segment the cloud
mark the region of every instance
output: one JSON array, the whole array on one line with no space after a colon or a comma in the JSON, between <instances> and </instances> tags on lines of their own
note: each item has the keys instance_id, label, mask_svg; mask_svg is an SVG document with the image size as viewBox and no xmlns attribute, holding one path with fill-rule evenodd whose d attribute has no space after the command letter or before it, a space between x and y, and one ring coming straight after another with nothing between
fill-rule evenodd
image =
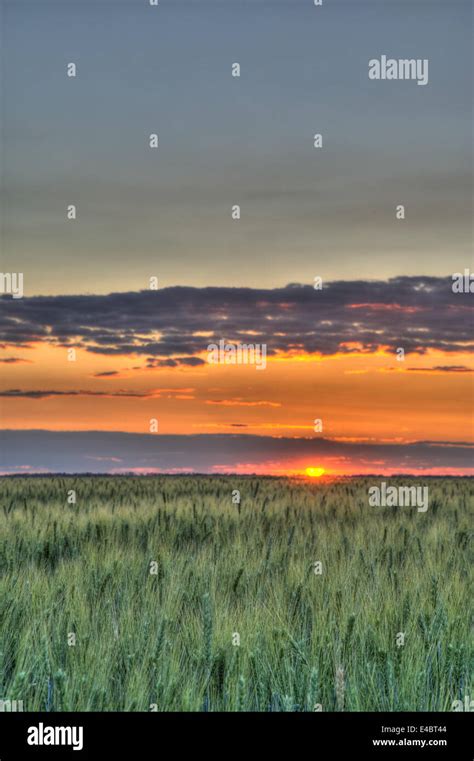
<instances>
[{"instance_id":1,"label":"cloud","mask_svg":"<svg viewBox=\"0 0 474 761\"><path fill-rule=\"evenodd\" d=\"M0 397L18 398L41 399L56 397L132 397L145 398L154 395L150 394L128 391L106 392L82 390L32 390L10 389L8 390L0 391Z\"/></svg>"},{"instance_id":2,"label":"cloud","mask_svg":"<svg viewBox=\"0 0 474 761\"><path fill-rule=\"evenodd\" d=\"M0 397L17 398L42 399L57 397L102 397L141 398L145 399L152 398L160 398L163 394L169 398L175 395L179 399L195 398L189 394L195 389L166 389L153 389L147 392L136 392L127 390L109 391L75 390L32 390L12 389L0 391Z\"/></svg>"},{"instance_id":3,"label":"cloud","mask_svg":"<svg viewBox=\"0 0 474 761\"><path fill-rule=\"evenodd\" d=\"M346 472L348 464L353 472L430 472L434 469L447 473L455 471L473 472L473 445L466 442L445 442L373 443L346 442L320 438L277 438L236 433L224 434L169 435L90 431L5 430L0 432L0 471L11 472L23 464L34 470L47 470L59 472L111 472L107 462L121 461L123 470L141 469L142 473L153 469L163 472L171 472L176 469L200 472L215 472L217 463L219 471L232 472L245 463L246 472L260 472L271 467L287 468L290 463L306 464L319 463L335 467L342 463Z\"/></svg>"},{"instance_id":4,"label":"cloud","mask_svg":"<svg viewBox=\"0 0 474 761\"><path fill-rule=\"evenodd\" d=\"M0 297L0 339L4 345L28 346L37 341L58 346L76 346L92 353L106 356L133 355L146 357L148 368L205 365L201 356L209 344L221 339L237 343L267 343L267 355L313 353L321 355L361 353L371 353L384 349L393 353L402 346L406 353L425 354L430 348L448 352L471 351L474 347L472 336L473 309L470 294L453 294L451 277L395 277L387 281L336 281L324 284L320 292L309 285L291 284L283 288L263 289L216 287L172 287L154 291L115 293L103 295L41 296L14 300Z\"/></svg>"},{"instance_id":5,"label":"cloud","mask_svg":"<svg viewBox=\"0 0 474 761\"><path fill-rule=\"evenodd\" d=\"M413 372L429 372L442 374L447 373L470 373L474 372L473 369L463 365L444 365L442 366L437 366L426 368L421 368L411 367L407 368L408 371Z\"/></svg>"},{"instance_id":6,"label":"cloud","mask_svg":"<svg viewBox=\"0 0 474 761\"><path fill-rule=\"evenodd\" d=\"M92 377L100 378L103 377L109 377L118 376L120 372L116 371L105 371L103 372L95 373Z\"/></svg>"},{"instance_id":7,"label":"cloud","mask_svg":"<svg viewBox=\"0 0 474 761\"><path fill-rule=\"evenodd\" d=\"M206 404L211 405L233 406L252 407L258 407L262 406L267 407L282 407L281 403L262 400L256 401L245 401L240 398L236 399L212 400L206 400Z\"/></svg>"},{"instance_id":8,"label":"cloud","mask_svg":"<svg viewBox=\"0 0 474 761\"><path fill-rule=\"evenodd\" d=\"M117 463L121 462L120 458L115 457L95 456L85 455L86 459L90 459L99 462L110 462Z\"/></svg>"},{"instance_id":9,"label":"cloud","mask_svg":"<svg viewBox=\"0 0 474 761\"><path fill-rule=\"evenodd\" d=\"M8 357L4 358L0 358L0 363L9 364L27 363L31 363L31 361L18 357Z\"/></svg>"},{"instance_id":10,"label":"cloud","mask_svg":"<svg viewBox=\"0 0 474 761\"><path fill-rule=\"evenodd\" d=\"M194 367L207 364L206 361L198 357L191 356L189 357L176 357L165 359L147 358L147 368L166 367L172 368L182 366L187 366Z\"/></svg>"}]
</instances>

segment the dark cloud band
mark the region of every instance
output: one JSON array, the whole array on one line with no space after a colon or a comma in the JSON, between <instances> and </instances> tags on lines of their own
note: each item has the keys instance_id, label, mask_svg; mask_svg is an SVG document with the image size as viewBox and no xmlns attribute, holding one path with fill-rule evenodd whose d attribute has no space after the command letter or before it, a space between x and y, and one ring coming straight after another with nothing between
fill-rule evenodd
<instances>
[{"instance_id":1,"label":"dark cloud band","mask_svg":"<svg viewBox=\"0 0 474 761\"><path fill-rule=\"evenodd\" d=\"M469 473L473 468L473 446L464 442L418 442L405 444L344 442L318 438L278 438L240 434L158 435L116 432L82 431L58 432L39 430L9 430L0 432L0 470L7 473L26 466L32 470L49 470L57 472L107 472L118 468L167 471L179 469L198 472L233 471L249 464L256 467L281 463L313 462L355 464L363 471L375 473L394 468L398 472L422 472L437 468L449 469L457 468Z\"/></svg>"},{"instance_id":2,"label":"dark cloud band","mask_svg":"<svg viewBox=\"0 0 474 761\"><path fill-rule=\"evenodd\" d=\"M274 289L171 287L156 291L127 292L104 295L44 296L13 300L7 296L0 299L0 341L5 345L27 346L38 341L60 346L76 346L93 353L107 355L143 355L151 366L199 365L203 360L196 356L205 352L209 343L222 338L232 342L266 343L268 356L283 353L318 353L322 355L359 352L372 353L384 347L393 352L400 346L408 353L424 354L429 348L447 352L472 351L474 344L472 338L473 316L472 297L470 293L453 294L451 278L423 277L399 277L384 281L338 281L324 284L322 290L315 290L312 286L296 284Z\"/></svg>"}]
</instances>

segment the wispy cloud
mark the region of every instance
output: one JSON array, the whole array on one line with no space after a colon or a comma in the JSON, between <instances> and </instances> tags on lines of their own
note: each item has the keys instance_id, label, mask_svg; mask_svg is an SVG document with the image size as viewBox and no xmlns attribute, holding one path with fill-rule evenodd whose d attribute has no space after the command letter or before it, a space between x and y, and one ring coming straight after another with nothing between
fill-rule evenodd
<instances>
[{"instance_id":1,"label":"wispy cloud","mask_svg":"<svg viewBox=\"0 0 474 761\"><path fill-rule=\"evenodd\" d=\"M282 407L281 403L262 400L253 401L251 400L247 401L240 398L238 399L208 400L206 400L206 404L211 405L219 405L229 407Z\"/></svg>"},{"instance_id":2,"label":"wispy cloud","mask_svg":"<svg viewBox=\"0 0 474 761\"><path fill-rule=\"evenodd\" d=\"M193 398L191 393L194 389L156 389L146 392L137 392L128 390L106 391L80 390L32 390L10 389L8 390L0 391L0 397L17 398L42 399L54 397L120 397L141 398L145 399L152 398L159 398L163 396L170 397L174 395L178 398Z\"/></svg>"},{"instance_id":3,"label":"wispy cloud","mask_svg":"<svg viewBox=\"0 0 474 761\"><path fill-rule=\"evenodd\" d=\"M23 358L17 357L6 357L4 358L0 358L0 363L7 364L17 364L26 363L30 364L32 362L31 361Z\"/></svg>"},{"instance_id":4,"label":"wispy cloud","mask_svg":"<svg viewBox=\"0 0 474 761\"><path fill-rule=\"evenodd\" d=\"M411 372L438 373L436 374L453 373L470 373L474 372L474 369L468 367L463 365L444 365L440 366L436 366L425 368L421 368L411 367L407 368L407 371Z\"/></svg>"}]
</instances>

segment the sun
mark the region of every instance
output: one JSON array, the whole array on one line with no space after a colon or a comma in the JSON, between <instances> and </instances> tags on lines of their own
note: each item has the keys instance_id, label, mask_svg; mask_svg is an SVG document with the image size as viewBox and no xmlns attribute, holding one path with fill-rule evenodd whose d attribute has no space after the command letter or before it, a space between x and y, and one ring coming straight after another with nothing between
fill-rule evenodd
<instances>
[{"instance_id":1,"label":"sun","mask_svg":"<svg viewBox=\"0 0 474 761\"><path fill-rule=\"evenodd\" d=\"M325 469L322 467L307 467L305 473L306 471L306 475L312 478L318 478L322 476L325 472Z\"/></svg>"}]
</instances>

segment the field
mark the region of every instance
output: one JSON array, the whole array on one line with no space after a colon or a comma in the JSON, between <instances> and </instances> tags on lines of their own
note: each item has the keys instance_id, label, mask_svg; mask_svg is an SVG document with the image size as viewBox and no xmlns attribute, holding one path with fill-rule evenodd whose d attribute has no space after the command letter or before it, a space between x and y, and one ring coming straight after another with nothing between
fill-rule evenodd
<instances>
[{"instance_id":1,"label":"field","mask_svg":"<svg viewBox=\"0 0 474 761\"><path fill-rule=\"evenodd\" d=\"M334 481L241 477L59 477L3 478L0 483L0 699L23 700L24 710L173 711L451 711L453 701L473 694L470 642L469 583L469 526L474 497L470 479L428 479L430 498L426 514L411 507L368 507L368 488L383 479L365 478Z\"/></svg>"}]
</instances>

